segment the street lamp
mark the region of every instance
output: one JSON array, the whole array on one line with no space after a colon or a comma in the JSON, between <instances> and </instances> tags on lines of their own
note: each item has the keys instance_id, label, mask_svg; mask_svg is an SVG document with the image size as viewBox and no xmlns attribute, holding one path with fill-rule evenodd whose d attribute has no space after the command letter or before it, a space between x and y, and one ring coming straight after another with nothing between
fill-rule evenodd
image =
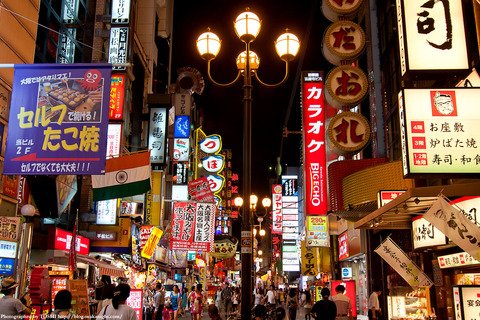
<instances>
[{"instance_id":1,"label":"street lamp","mask_svg":"<svg viewBox=\"0 0 480 320\"><path fill-rule=\"evenodd\" d=\"M254 41L261 29L261 22L258 16L247 9L247 11L240 14L236 19L234 23L235 31L240 40L245 43L245 52L240 54L237 59L237 66L238 72L235 79L229 83L219 83L212 79L211 72L211 61L216 57L220 50L221 42L217 35L209 30L201 35L197 40L197 48L203 59L207 60L207 75L211 82L220 87L227 87L233 85L243 75L243 103L244 107L243 130L243 193L244 197L251 194L251 151L252 121L251 117L252 111L252 74L261 85L268 87L276 87L282 85L288 79L288 63L295 57L299 50L300 43L298 39L294 34L287 32L278 37L275 43L276 50L281 60L285 62L286 69L284 78L279 82L275 84L267 84L260 80L256 71L259 66L260 58L250 50L250 42ZM242 306L241 311L243 317L250 318L251 312L251 306L252 278L251 280L252 251L251 247L242 247ZM252 207L244 211L242 229L244 236L250 235L251 239Z\"/></svg>"}]
</instances>

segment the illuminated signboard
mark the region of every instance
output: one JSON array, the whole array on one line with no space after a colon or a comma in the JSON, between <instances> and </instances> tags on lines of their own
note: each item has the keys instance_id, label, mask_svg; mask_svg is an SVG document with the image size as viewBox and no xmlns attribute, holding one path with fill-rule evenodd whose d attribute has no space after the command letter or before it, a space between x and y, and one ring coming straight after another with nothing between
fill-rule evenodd
<instances>
[{"instance_id":1,"label":"illuminated signboard","mask_svg":"<svg viewBox=\"0 0 480 320\"><path fill-rule=\"evenodd\" d=\"M112 27L110 30L110 34L109 55L108 62L117 64L122 63L127 63L128 34L128 27ZM118 66L114 66L111 70L125 70L125 67Z\"/></svg>"},{"instance_id":2,"label":"illuminated signboard","mask_svg":"<svg viewBox=\"0 0 480 320\"><path fill-rule=\"evenodd\" d=\"M123 111L124 97L125 79L125 75L112 75L111 80L110 100L109 109L109 120L119 120L123 119Z\"/></svg>"},{"instance_id":3,"label":"illuminated signboard","mask_svg":"<svg viewBox=\"0 0 480 320\"><path fill-rule=\"evenodd\" d=\"M275 233L281 233L282 231L282 189L281 185L273 185L272 188L272 232Z\"/></svg>"},{"instance_id":4,"label":"illuminated signboard","mask_svg":"<svg viewBox=\"0 0 480 320\"><path fill-rule=\"evenodd\" d=\"M452 89L406 89L401 91L399 95L399 109L402 143L402 148L404 171L404 175L415 174L464 174L479 173L480 157L477 143L480 139L480 108L473 107L480 99L480 89L472 88L454 88Z\"/></svg>"},{"instance_id":5,"label":"illuminated signboard","mask_svg":"<svg viewBox=\"0 0 480 320\"><path fill-rule=\"evenodd\" d=\"M137 315L138 320L142 320L143 308L143 290L141 289L132 289L129 296L125 302L126 305L134 309Z\"/></svg>"},{"instance_id":6,"label":"illuminated signboard","mask_svg":"<svg viewBox=\"0 0 480 320\"><path fill-rule=\"evenodd\" d=\"M128 24L129 22L130 9L131 1L129 0L112 0L112 12L111 23L114 24Z\"/></svg>"},{"instance_id":7,"label":"illuminated signboard","mask_svg":"<svg viewBox=\"0 0 480 320\"><path fill-rule=\"evenodd\" d=\"M0 275L13 275L14 271L15 261L15 259L9 258L0 258Z\"/></svg>"},{"instance_id":8,"label":"illuminated signboard","mask_svg":"<svg viewBox=\"0 0 480 320\"><path fill-rule=\"evenodd\" d=\"M106 154L107 158L120 155L121 146L122 130L122 124L110 123L108 124L107 139L107 152Z\"/></svg>"},{"instance_id":9,"label":"illuminated signboard","mask_svg":"<svg viewBox=\"0 0 480 320\"><path fill-rule=\"evenodd\" d=\"M11 241L0 240L0 257L7 258L15 258L17 250L17 242Z\"/></svg>"},{"instance_id":10,"label":"illuminated signboard","mask_svg":"<svg viewBox=\"0 0 480 320\"><path fill-rule=\"evenodd\" d=\"M326 216L307 216L306 219L307 224L306 241L307 239L306 245L308 246L329 247L330 245L328 227L328 220Z\"/></svg>"},{"instance_id":11,"label":"illuminated signboard","mask_svg":"<svg viewBox=\"0 0 480 320\"><path fill-rule=\"evenodd\" d=\"M441 256L437 257L440 268L448 268L459 267L463 266L476 265L480 264L477 260L476 260L469 254L465 252L459 252L461 253L456 253L448 255Z\"/></svg>"},{"instance_id":12,"label":"illuminated signboard","mask_svg":"<svg viewBox=\"0 0 480 320\"><path fill-rule=\"evenodd\" d=\"M425 219L420 216L413 218L412 225L413 243L414 249L420 248L447 244L447 240L446 236L429 222Z\"/></svg>"},{"instance_id":13,"label":"illuminated signboard","mask_svg":"<svg viewBox=\"0 0 480 320\"><path fill-rule=\"evenodd\" d=\"M71 41L76 39L76 28L66 28L64 32L59 35L60 38L57 53L57 63L74 63L75 46L75 42Z\"/></svg>"},{"instance_id":14,"label":"illuminated signboard","mask_svg":"<svg viewBox=\"0 0 480 320\"><path fill-rule=\"evenodd\" d=\"M117 212L117 199L109 199L111 200L98 201L97 204L97 210L96 223L100 225L114 225L116 224Z\"/></svg>"},{"instance_id":15,"label":"illuminated signboard","mask_svg":"<svg viewBox=\"0 0 480 320\"><path fill-rule=\"evenodd\" d=\"M59 229L55 229L55 238L54 249L66 251L70 250L71 241L72 237L72 233ZM89 244L90 240L82 236L76 235L76 246L75 251L81 254L88 255L89 251Z\"/></svg>"},{"instance_id":16,"label":"illuminated signboard","mask_svg":"<svg viewBox=\"0 0 480 320\"><path fill-rule=\"evenodd\" d=\"M298 176L294 175L290 175L288 176L282 176L281 195L281 207L282 221L293 221L297 222L297 226L288 226L282 225L282 237L286 240L295 240L288 246L284 242L282 259L284 271L300 271L300 261L297 252L297 245L296 240L299 239L298 216Z\"/></svg>"},{"instance_id":17,"label":"illuminated signboard","mask_svg":"<svg viewBox=\"0 0 480 320\"><path fill-rule=\"evenodd\" d=\"M64 4L62 10L62 19L65 24L70 24L74 23L78 16L79 2L79 0L64 0L63 3Z\"/></svg>"},{"instance_id":18,"label":"illuminated signboard","mask_svg":"<svg viewBox=\"0 0 480 320\"><path fill-rule=\"evenodd\" d=\"M173 150L172 159L175 161L188 161L189 159L189 154L190 140L187 138L175 138L173 144Z\"/></svg>"},{"instance_id":19,"label":"illuminated signboard","mask_svg":"<svg viewBox=\"0 0 480 320\"><path fill-rule=\"evenodd\" d=\"M348 232L345 232L345 233L341 235L338 237L339 253L339 260L341 260L345 259L349 257L348 248L348 242L347 238L348 236Z\"/></svg>"},{"instance_id":20,"label":"illuminated signboard","mask_svg":"<svg viewBox=\"0 0 480 320\"><path fill-rule=\"evenodd\" d=\"M405 192L406 191L379 191L377 194L377 200L378 208L379 208L394 200L399 196Z\"/></svg>"},{"instance_id":21,"label":"illuminated signboard","mask_svg":"<svg viewBox=\"0 0 480 320\"><path fill-rule=\"evenodd\" d=\"M434 1L396 0L397 14L397 24L399 36L402 76L408 71L431 70L452 70L469 69L462 6L462 0Z\"/></svg>"},{"instance_id":22,"label":"illuminated signboard","mask_svg":"<svg viewBox=\"0 0 480 320\"><path fill-rule=\"evenodd\" d=\"M175 118L174 133L174 137L177 138L188 138L190 134L190 117L188 116L176 116Z\"/></svg>"},{"instance_id":23,"label":"illuminated signboard","mask_svg":"<svg viewBox=\"0 0 480 320\"><path fill-rule=\"evenodd\" d=\"M151 151L151 164L160 164L165 162L166 142L166 108L150 108L150 114L148 143L148 147Z\"/></svg>"},{"instance_id":24,"label":"illuminated signboard","mask_svg":"<svg viewBox=\"0 0 480 320\"><path fill-rule=\"evenodd\" d=\"M302 72L302 94L303 116L303 132L304 174L305 186L304 184L305 215L326 215L328 209L327 204L327 183L326 160L325 133L325 110L323 90L323 72Z\"/></svg>"}]
</instances>

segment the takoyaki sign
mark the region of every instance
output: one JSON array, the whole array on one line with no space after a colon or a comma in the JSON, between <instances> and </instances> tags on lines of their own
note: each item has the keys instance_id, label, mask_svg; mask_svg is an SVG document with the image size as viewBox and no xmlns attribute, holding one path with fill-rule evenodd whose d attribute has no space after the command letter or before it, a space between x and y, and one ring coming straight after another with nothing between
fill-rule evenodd
<instances>
[{"instance_id":1,"label":"takoyaki sign","mask_svg":"<svg viewBox=\"0 0 480 320\"><path fill-rule=\"evenodd\" d=\"M54 175L101 174L105 172L109 97L110 93L111 64L42 64L28 65L15 65L11 106L5 155L4 174L38 175Z\"/></svg>"},{"instance_id":2,"label":"takoyaki sign","mask_svg":"<svg viewBox=\"0 0 480 320\"><path fill-rule=\"evenodd\" d=\"M480 120L480 110L475 107L480 98L480 89L474 88L456 88L454 89L404 89L399 96L399 111L402 136L402 147L405 175L430 173L441 174L478 174L480 169L480 128L478 124Z\"/></svg>"}]
</instances>

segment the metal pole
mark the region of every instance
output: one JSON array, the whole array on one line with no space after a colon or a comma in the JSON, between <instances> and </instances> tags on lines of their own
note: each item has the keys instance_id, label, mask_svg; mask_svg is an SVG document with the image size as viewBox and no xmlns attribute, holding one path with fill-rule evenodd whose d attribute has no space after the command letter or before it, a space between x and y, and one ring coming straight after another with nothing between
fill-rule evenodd
<instances>
[{"instance_id":1,"label":"metal pole","mask_svg":"<svg viewBox=\"0 0 480 320\"><path fill-rule=\"evenodd\" d=\"M22 227L22 236L17 253L17 263L16 265L17 269L16 274L19 285L16 294L19 299L25 293L27 285L27 278L29 270L30 256L32 243L33 231L33 222L31 222L30 218L26 218L26 220Z\"/></svg>"},{"instance_id":2,"label":"metal pole","mask_svg":"<svg viewBox=\"0 0 480 320\"><path fill-rule=\"evenodd\" d=\"M242 319L251 319L252 295L252 247L253 243L251 222L252 214L250 206L251 184L251 135L252 131L251 127L252 123L251 115L252 111L252 100L251 93L252 89L249 53L249 42L246 42L246 61L244 73L244 83L243 88L244 94L243 98L244 110L243 135L243 185L244 211L242 227L242 231L249 232L250 236L250 247L243 247L241 256L242 260L242 274L241 309Z\"/></svg>"}]
</instances>

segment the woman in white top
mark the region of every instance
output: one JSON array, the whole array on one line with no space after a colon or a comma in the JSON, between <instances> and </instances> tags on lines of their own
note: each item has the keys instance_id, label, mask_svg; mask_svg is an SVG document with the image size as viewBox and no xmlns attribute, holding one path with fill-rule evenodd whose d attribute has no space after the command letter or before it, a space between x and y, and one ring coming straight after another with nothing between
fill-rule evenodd
<instances>
[{"instance_id":1,"label":"woman in white top","mask_svg":"<svg viewBox=\"0 0 480 320\"><path fill-rule=\"evenodd\" d=\"M101 318L107 319L128 320L139 320L134 309L126 305L125 303L130 294L130 286L126 284L119 284L115 289L114 294L112 300L112 304L105 307L100 311L99 316Z\"/></svg>"},{"instance_id":2,"label":"woman in white top","mask_svg":"<svg viewBox=\"0 0 480 320\"><path fill-rule=\"evenodd\" d=\"M255 295L255 306L257 305L261 305L264 298L264 297L259 288L256 288Z\"/></svg>"}]
</instances>

